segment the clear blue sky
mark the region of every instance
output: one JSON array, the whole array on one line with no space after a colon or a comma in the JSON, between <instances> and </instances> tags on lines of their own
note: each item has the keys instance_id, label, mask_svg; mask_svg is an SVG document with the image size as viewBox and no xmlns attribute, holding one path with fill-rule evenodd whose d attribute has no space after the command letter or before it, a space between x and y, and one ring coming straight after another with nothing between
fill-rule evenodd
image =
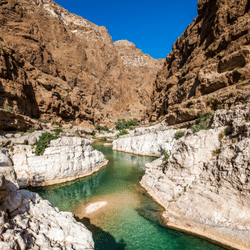
<instances>
[{"instance_id":1,"label":"clear blue sky","mask_svg":"<svg viewBox=\"0 0 250 250\"><path fill-rule=\"evenodd\" d=\"M79 15L88 20L98 25L105 25L112 37L113 41L121 40L125 39L135 44L137 48L150 55L155 58L165 58L172 48L173 44L180 35L184 32L187 27L197 15L197 0L133 0L120 1L108 0L104 1L96 0L90 0L86 1L80 0L56 0L57 3L66 9L75 14Z\"/></svg>"}]
</instances>

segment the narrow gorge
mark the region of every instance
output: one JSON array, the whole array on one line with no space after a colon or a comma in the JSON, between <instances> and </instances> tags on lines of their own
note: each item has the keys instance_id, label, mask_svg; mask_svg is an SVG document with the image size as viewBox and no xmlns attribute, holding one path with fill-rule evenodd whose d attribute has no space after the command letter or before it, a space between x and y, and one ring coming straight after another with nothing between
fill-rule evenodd
<instances>
[{"instance_id":1,"label":"narrow gorge","mask_svg":"<svg viewBox=\"0 0 250 250\"><path fill-rule=\"evenodd\" d=\"M52 0L1 0L0 5L0 228L0 250L49 250L118 249L128 250L143 249L212 249L250 249L250 76L249 72L250 52L250 5L248 0L199 0L197 4L197 16L176 41L166 59L155 59L139 50L134 43L126 40L113 41L106 27L97 25L68 11Z\"/></svg>"}]
</instances>

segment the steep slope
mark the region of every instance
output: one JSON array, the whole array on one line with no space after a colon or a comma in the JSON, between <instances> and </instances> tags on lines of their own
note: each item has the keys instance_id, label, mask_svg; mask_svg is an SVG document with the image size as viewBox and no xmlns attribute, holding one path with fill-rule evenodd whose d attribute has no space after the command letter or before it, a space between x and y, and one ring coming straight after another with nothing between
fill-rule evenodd
<instances>
[{"instance_id":1,"label":"steep slope","mask_svg":"<svg viewBox=\"0 0 250 250\"><path fill-rule=\"evenodd\" d=\"M154 87L152 100L153 104L151 108L147 111L151 121L156 121L160 116L165 116L166 122L170 125L193 120L197 117L198 112L203 111L214 110L222 107L226 107L239 102L244 103L250 96L250 91L249 82L250 76L249 72L250 32L250 15L249 13L250 5L249 1L245 0L234 1L232 0L198 0L198 15L174 44L171 52L166 59L165 65L158 75Z\"/></svg>"},{"instance_id":2,"label":"steep slope","mask_svg":"<svg viewBox=\"0 0 250 250\"><path fill-rule=\"evenodd\" d=\"M7 110L34 118L41 118L53 121L75 121L77 125L84 120L89 120L94 123L108 123L108 121L114 121L119 117L125 116L128 112L131 117L140 117L144 114L135 108L140 104L132 87L128 82L122 61L113 44L112 39L105 27L100 27L76 15L70 13L54 2L50 0L37 1L33 0L7 0L1 1L0 18L0 42L1 46L0 55L0 105ZM15 128L10 121L9 126Z\"/></svg>"},{"instance_id":3,"label":"steep slope","mask_svg":"<svg viewBox=\"0 0 250 250\"><path fill-rule=\"evenodd\" d=\"M130 83L135 89L141 104L142 104L146 107L151 107L151 98L153 91L153 84L155 80L157 74L159 70L163 67L164 59L157 59L152 58L149 54L144 54L141 50L136 48L136 47L133 43L126 40L120 40L115 42L113 42L122 60L124 67L125 72Z\"/></svg>"}]
</instances>

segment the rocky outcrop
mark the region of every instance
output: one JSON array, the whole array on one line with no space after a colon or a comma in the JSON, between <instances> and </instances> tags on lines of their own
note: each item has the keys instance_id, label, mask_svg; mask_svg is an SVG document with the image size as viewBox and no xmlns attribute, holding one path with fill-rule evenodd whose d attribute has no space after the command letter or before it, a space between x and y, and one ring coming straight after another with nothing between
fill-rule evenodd
<instances>
[{"instance_id":1,"label":"rocky outcrop","mask_svg":"<svg viewBox=\"0 0 250 250\"><path fill-rule=\"evenodd\" d=\"M144 113L146 108L151 106L151 98L153 90L153 84L155 80L157 72L163 67L164 59L157 59L152 58L149 54L144 54L141 50L136 48L136 47L133 43L126 40L120 40L113 43L118 52L122 60L124 67L125 72L130 83L135 89L137 95L140 101L140 108Z\"/></svg>"},{"instance_id":2,"label":"rocky outcrop","mask_svg":"<svg viewBox=\"0 0 250 250\"><path fill-rule=\"evenodd\" d=\"M247 0L234 1L230 0L223 1L219 0L214 1L210 0L198 0L198 15L174 44L171 52L167 57L163 68L159 73L155 81L152 99L153 104L147 113L153 122L163 115L169 125L190 121L195 119L200 111L214 110L235 104L248 102L250 97L249 52L249 12L250 6Z\"/></svg>"},{"instance_id":3,"label":"rocky outcrop","mask_svg":"<svg viewBox=\"0 0 250 250\"><path fill-rule=\"evenodd\" d=\"M161 156L163 153L163 151L171 151L174 143L175 141L174 135L175 135L176 130L172 129L164 131L156 131L153 133L149 133L141 135L134 136L132 135L122 136L118 139L112 142L113 150L123 151L125 152L143 155L156 156Z\"/></svg>"},{"instance_id":4,"label":"rocky outcrop","mask_svg":"<svg viewBox=\"0 0 250 250\"><path fill-rule=\"evenodd\" d=\"M38 1L32 0L27 1L21 0L9 0L1 2L0 18L1 26L0 45L0 106L7 110L10 114L23 115L36 119L40 118L52 121L73 121L78 125L85 120L94 123L105 123L111 126L108 121L115 121L119 118L140 118L145 114L136 108L142 105L134 89L137 86L132 86L128 77L122 60L118 53L106 28L98 26L79 16L72 14L51 0ZM4 119L3 129L7 129L12 123L10 119ZM16 124L9 127L13 129L22 130L25 126ZM26 127L32 125L25 121ZM2 125L2 115L0 119Z\"/></svg>"},{"instance_id":5,"label":"rocky outcrop","mask_svg":"<svg viewBox=\"0 0 250 250\"><path fill-rule=\"evenodd\" d=\"M166 210L163 215L164 220L167 226L198 235L237 249L249 249L250 245L249 235L250 231L250 205L249 200L250 196L249 153L250 148L249 133L250 124L249 121L250 104L245 105L239 105L228 110L217 110L211 119L211 127L214 129L202 130L194 134L190 134L176 141L173 146L169 158L164 160L163 156L152 163L147 165L146 172L141 181L141 184Z\"/></svg>"},{"instance_id":6,"label":"rocky outcrop","mask_svg":"<svg viewBox=\"0 0 250 250\"><path fill-rule=\"evenodd\" d=\"M8 107L2 107L5 109L1 109L0 107L0 130L15 130L24 131L28 129L29 127L33 127L36 129L41 129L41 127L40 123L36 121L25 115L17 114L11 110L4 110ZM1 89L1 84L0 87Z\"/></svg>"},{"instance_id":7,"label":"rocky outcrop","mask_svg":"<svg viewBox=\"0 0 250 250\"><path fill-rule=\"evenodd\" d=\"M13 166L17 175L17 181L21 187L32 186L41 186L54 184L69 181L89 175L99 170L103 166L107 164L107 161L102 153L93 149L91 141L89 140L78 137L63 137L56 140L52 140L50 143L50 147L46 148L44 154L39 156L35 155L34 152L35 148L30 145L15 145L11 154L13 162Z\"/></svg>"},{"instance_id":8,"label":"rocky outcrop","mask_svg":"<svg viewBox=\"0 0 250 250\"><path fill-rule=\"evenodd\" d=\"M1 166L8 164L8 156L7 152L1 150L0 155L1 159L0 176L0 246L1 250L34 249L46 250L49 249L82 249L94 249L94 244L91 232L82 224L75 220L72 213L66 212L59 212L58 208L54 208L48 201L44 200L37 194L24 190L18 190L18 185L15 178L14 170L11 166L3 167Z\"/></svg>"}]
</instances>

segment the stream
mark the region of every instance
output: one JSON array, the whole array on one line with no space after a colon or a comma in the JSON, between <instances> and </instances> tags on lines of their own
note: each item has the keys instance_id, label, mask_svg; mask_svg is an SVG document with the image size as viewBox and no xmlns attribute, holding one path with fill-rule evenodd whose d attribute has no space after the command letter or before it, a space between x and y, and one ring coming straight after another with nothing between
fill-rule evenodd
<instances>
[{"instance_id":1,"label":"stream","mask_svg":"<svg viewBox=\"0 0 250 250\"><path fill-rule=\"evenodd\" d=\"M62 211L69 211L73 213L78 221L83 222L88 229L92 232L95 244L95 249L120 250L196 250L211 250L224 249L220 247L201 239L166 228L162 224L160 214L164 209L153 201L139 184L145 170L145 164L151 162L156 158L133 155L121 152L113 151L111 147L105 147L102 145L93 145L94 148L102 152L109 161L108 165L102 168L99 172L92 175L75 181L62 184L45 187L29 189L48 200Z\"/></svg>"}]
</instances>

